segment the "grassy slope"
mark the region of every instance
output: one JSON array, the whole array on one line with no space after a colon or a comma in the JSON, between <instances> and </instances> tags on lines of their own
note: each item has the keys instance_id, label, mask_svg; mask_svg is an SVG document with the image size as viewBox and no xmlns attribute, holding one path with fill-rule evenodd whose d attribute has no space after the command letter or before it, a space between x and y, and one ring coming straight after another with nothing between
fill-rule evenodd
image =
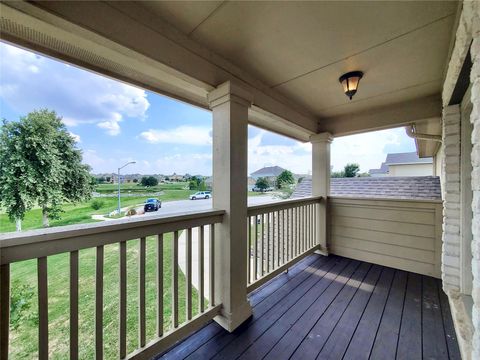
<instances>
[{"instance_id":1,"label":"grassy slope","mask_svg":"<svg viewBox=\"0 0 480 360\"><path fill-rule=\"evenodd\" d=\"M68 281L69 257L67 253L48 257L49 297L49 338L50 354L52 359L68 359L69 340L69 306ZM119 267L118 244L105 246L104 279L104 350L106 359L118 358L118 332L119 327L118 314L119 304L118 291ZM94 359L94 309L95 249L87 249L80 252L80 293L79 297L80 321L80 359ZM138 245L138 239L127 242L127 277L128 281L127 296L127 336L128 352L133 351L138 345ZM155 285L156 267L155 238L150 236L147 240L147 258L146 271L147 339L154 339L156 326L156 306ZM37 357L37 327L34 320L21 321L19 329L11 331L11 358L16 359L29 359ZM172 234L166 234L164 238L164 331L171 329L171 272L172 268L171 255ZM36 290L36 261L23 261L12 265L12 284L27 284ZM179 312L180 322L185 321L185 277L179 270ZM193 303L194 314L198 314L198 293L194 290ZM29 312L36 316L37 302L35 294Z\"/></svg>"}]
</instances>

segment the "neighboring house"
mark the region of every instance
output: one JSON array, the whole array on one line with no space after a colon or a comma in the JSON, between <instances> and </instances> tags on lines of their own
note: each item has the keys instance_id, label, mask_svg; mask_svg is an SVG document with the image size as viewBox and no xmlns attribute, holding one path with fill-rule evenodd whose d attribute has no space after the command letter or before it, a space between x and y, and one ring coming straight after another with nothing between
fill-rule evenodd
<instances>
[{"instance_id":1,"label":"neighboring house","mask_svg":"<svg viewBox=\"0 0 480 360\"><path fill-rule=\"evenodd\" d=\"M281 167L277 166L273 166L271 167L265 167L258 170L254 172L249 175L255 180L261 177L269 178L275 178L281 174L285 169Z\"/></svg>"},{"instance_id":2,"label":"neighboring house","mask_svg":"<svg viewBox=\"0 0 480 360\"><path fill-rule=\"evenodd\" d=\"M340 197L388 198L403 199L408 199L441 200L441 191L440 178L435 176L419 176L417 177L380 177L332 178L330 185L330 195ZM312 195L312 179L305 179L298 184L291 197L296 198L308 197Z\"/></svg>"},{"instance_id":3,"label":"neighboring house","mask_svg":"<svg viewBox=\"0 0 480 360\"><path fill-rule=\"evenodd\" d=\"M407 153L395 153L387 154L386 160L381 165L380 169L370 169L369 173L372 177L393 176L430 176L434 175L433 157L428 157L420 158L416 152L409 152Z\"/></svg>"},{"instance_id":4,"label":"neighboring house","mask_svg":"<svg viewBox=\"0 0 480 360\"><path fill-rule=\"evenodd\" d=\"M173 175L167 176L169 179L169 181L175 181L179 182L184 181L184 178L186 178L182 175L178 175L175 173L171 174Z\"/></svg>"}]
</instances>

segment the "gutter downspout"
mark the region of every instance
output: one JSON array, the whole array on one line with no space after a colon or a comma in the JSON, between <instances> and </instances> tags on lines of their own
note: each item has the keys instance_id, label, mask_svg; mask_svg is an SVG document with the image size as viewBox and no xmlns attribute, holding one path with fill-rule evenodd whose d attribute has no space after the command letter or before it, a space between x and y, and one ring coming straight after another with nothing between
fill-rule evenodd
<instances>
[{"instance_id":1,"label":"gutter downspout","mask_svg":"<svg viewBox=\"0 0 480 360\"><path fill-rule=\"evenodd\" d=\"M414 125L409 125L411 126L405 126L406 135L414 139L423 140L427 140L434 141L442 143L442 136L440 135L435 135L427 134L417 133L416 134Z\"/></svg>"}]
</instances>

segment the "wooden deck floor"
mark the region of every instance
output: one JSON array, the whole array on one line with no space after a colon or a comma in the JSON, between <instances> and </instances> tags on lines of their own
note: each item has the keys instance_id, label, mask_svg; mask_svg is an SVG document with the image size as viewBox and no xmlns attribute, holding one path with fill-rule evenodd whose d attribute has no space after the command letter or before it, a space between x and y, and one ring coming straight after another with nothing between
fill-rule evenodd
<instances>
[{"instance_id":1,"label":"wooden deck floor","mask_svg":"<svg viewBox=\"0 0 480 360\"><path fill-rule=\"evenodd\" d=\"M213 321L159 358L164 359L303 359L432 359L460 359L459 352L447 298L441 289L441 283L438 279L335 256L325 257L311 255L292 267L289 272L278 276L250 295L254 316L233 333L228 333Z\"/></svg>"}]
</instances>

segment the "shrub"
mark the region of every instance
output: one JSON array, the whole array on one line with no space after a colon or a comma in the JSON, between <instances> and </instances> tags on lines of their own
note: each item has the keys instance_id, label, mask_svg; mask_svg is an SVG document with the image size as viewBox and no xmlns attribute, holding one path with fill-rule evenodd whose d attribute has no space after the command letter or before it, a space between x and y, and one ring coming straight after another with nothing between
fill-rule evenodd
<instances>
[{"instance_id":1,"label":"shrub","mask_svg":"<svg viewBox=\"0 0 480 360\"><path fill-rule=\"evenodd\" d=\"M91 208L95 210L98 210L104 206L104 201L98 199L91 201Z\"/></svg>"},{"instance_id":2,"label":"shrub","mask_svg":"<svg viewBox=\"0 0 480 360\"><path fill-rule=\"evenodd\" d=\"M127 217L128 216L136 215L137 213L136 209L134 208L130 208L126 213Z\"/></svg>"}]
</instances>

